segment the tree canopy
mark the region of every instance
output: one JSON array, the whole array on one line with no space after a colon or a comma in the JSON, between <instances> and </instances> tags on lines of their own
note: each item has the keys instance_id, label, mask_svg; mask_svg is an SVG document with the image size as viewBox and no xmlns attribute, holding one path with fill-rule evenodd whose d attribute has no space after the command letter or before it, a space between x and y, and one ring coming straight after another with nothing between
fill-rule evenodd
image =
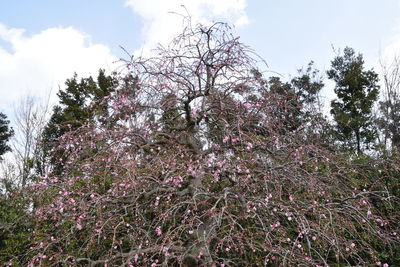
<instances>
[{"instance_id":1,"label":"tree canopy","mask_svg":"<svg viewBox=\"0 0 400 267\"><path fill-rule=\"evenodd\" d=\"M331 112L337 124L339 138L344 141L350 146L355 148L358 154L361 154L363 144L367 145L373 142L376 137L376 132L372 126L373 119L372 116L372 108L374 103L377 99L379 93L378 74L372 70L364 70L364 61L361 54L356 55L354 49L347 47L343 51L343 55L335 58L332 62L332 68L327 71L328 78L333 80L336 84L335 89L338 99L332 101L331 105L332 107Z\"/></svg>"}]
</instances>

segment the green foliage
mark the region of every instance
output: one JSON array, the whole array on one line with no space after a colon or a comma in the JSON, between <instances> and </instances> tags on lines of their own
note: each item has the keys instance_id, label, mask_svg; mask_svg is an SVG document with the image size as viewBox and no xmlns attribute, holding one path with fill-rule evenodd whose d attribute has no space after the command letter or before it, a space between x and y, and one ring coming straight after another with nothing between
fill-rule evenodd
<instances>
[{"instance_id":1,"label":"green foliage","mask_svg":"<svg viewBox=\"0 0 400 267\"><path fill-rule=\"evenodd\" d=\"M0 195L0 263L12 262L16 264L29 253L30 238L32 234L33 224L29 214L27 204L29 203L26 197L24 197L22 193L14 193L7 195Z\"/></svg>"},{"instance_id":2,"label":"green foliage","mask_svg":"<svg viewBox=\"0 0 400 267\"><path fill-rule=\"evenodd\" d=\"M1 156L8 151L12 150L11 149L7 144L7 143L14 133L11 127L9 127L9 122L6 115L2 113L0 113L0 159L1 161Z\"/></svg>"},{"instance_id":3,"label":"green foliage","mask_svg":"<svg viewBox=\"0 0 400 267\"><path fill-rule=\"evenodd\" d=\"M162 130L169 133L173 131L174 130L180 129L184 126L184 122L182 118L183 111L177 106L177 96L173 94L168 94L170 95L166 95L162 102L164 103L161 108L162 110L161 120L163 125L163 129Z\"/></svg>"},{"instance_id":4,"label":"green foliage","mask_svg":"<svg viewBox=\"0 0 400 267\"><path fill-rule=\"evenodd\" d=\"M280 97L276 106L276 110L275 115L280 117L285 124L288 132L296 130L301 125L311 121L321 115L321 105L319 97L319 94L324 85L318 70L313 67L314 63L312 60L307 66L307 68L298 70L298 75L291 79L290 82L284 82L278 77L270 77L267 83L266 83L269 89L269 93ZM280 102L286 103L279 109L278 107Z\"/></svg>"},{"instance_id":5,"label":"green foliage","mask_svg":"<svg viewBox=\"0 0 400 267\"><path fill-rule=\"evenodd\" d=\"M277 101L285 104L283 105L276 105L274 115L280 117L280 120L286 125L285 130L289 131L293 131L297 129L301 125L303 121L302 112L302 104L298 94L291 85L290 83L282 82L279 77L271 77L268 82L270 93L278 97Z\"/></svg>"},{"instance_id":6,"label":"green foliage","mask_svg":"<svg viewBox=\"0 0 400 267\"><path fill-rule=\"evenodd\" d=\"M379 91L378 78L378 74L372 70L364 71L364 61L361 54L356 55L355 51L352 48L346 47L343 52L343 56L337 56L331 63L331 69L327 71L328 78L333 80L336 84L335 89L338 99L331 101L331 114L333 115L337 125L337 129L338 139L348 146L352 149L356 150L359 155L362 153L362 144L366 145L367 149L370 143L374 141L376 133L373 127L372 112L372 108L374 103L377 99Z\"/></svg>"},{"instance_id":7,"label":"green foliage","mask_svg":"<svg viewBox=\"0 0 400 267\"><path fill-rule=\"evenodd\" d=\"M302 107L303 117L309 118L309 117L321 112L322 104L319 98L319 94L324 86L324 84L318 70L314 66L314 62L312 61L308 64L306 69L298 69L298 76L293 78L290 83L297 96L300 103Z\"/></svg>"},{"instance_id":8,"label":"green foliage","mask_svg":"<svg viewBox=\"0 0 400 267\"><path fill-rule=\"evenodd\" d=\"M53 109L53 113L43 132L43 150L40 154L43 159L50 158L50 163L54 166L53 171L60 172L62 168L62 161L56 160L62 157L63 152L54 153L50 151L59 144L58 139L67 132L77 129L85 123L91 121L97 120L101 123L105 123L108 115L108 103L104 99L114 91L117 83L116 79L111 76L106 75L104 70L100 70L96 81L91 77L78 79L77 74L65 82L66 86L65 90L59 90L58 95L60 105L56 105ZM42 174L45 163L42 159L38 165L38 172Z\"/></svg>"},{"instance_id":9,"label":"green foliage","mask_svg":"<svg viewBox=\"0 0 400 267\"><path fill-rule=\"evenodd\" d=\"M101 117L107 115L107 104L102 100L107 96L114 91L116 82L113 77L105 75L104 70L100 70L97 78L97 82L91 77L83 78L79 81L76 73L71 79L66 80L66 89L59 92L58 96L60 100L60 106L55 106L54 109L53 114L45 131L45 135L52 139L58 138L66 132L77 128L89 120L93 120L96 116Z\"/></svg>"}]
</instances>

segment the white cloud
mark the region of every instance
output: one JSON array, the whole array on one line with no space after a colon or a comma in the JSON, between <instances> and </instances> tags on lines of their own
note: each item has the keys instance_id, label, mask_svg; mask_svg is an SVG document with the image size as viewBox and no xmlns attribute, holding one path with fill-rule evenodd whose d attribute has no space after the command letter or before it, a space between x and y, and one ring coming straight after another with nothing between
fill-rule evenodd
<instances>
[{"instance_id":1,"label":"white cloud","mask_svg":"<svg viewBox=\"0 0 400 267\"><path fill-rule=\"evenodd\" d=\"M17 103L20 97L25 94L36 96L44 95L51 89L54 95L59 86L63 87L65 80L72 77L73 73L76 72L81 76L86 76L91 74L96 75L99 68L112 69L112 63L117 59L110 54L109 48L101 44L92 44L89 36L71 27L65 28L50 28L28 37L23 29L16 29L0 24L0 40L10 45L11 49L7 50L0 45L0 104L1 110L11 115L13 109L13 105Z\"/></svg>"},{"instance_id":2,"label":"white cloud","mask_svg":"<svg viewBox=\"0 0 400 267\"><path fill-rule=\"evenodd\" d=\"M383 53L383 60L385 61L389 61L395 57L399 57L400 55L400 35L398 35L394 38L393 38L391 42L384 48Z\"/></svg>"},{"instance_id":3,"label":"white cloud","mask_svg":"<svg viewBox=\"0 0 400 267\"><path fill-rule=\"evenodd\" d=\"M395 18L395 21L393 26L391 30L392 30L393 34L387 38L386 43L380 56L380 60L383 60L384 64L385 63L391 64L389 63L396 57L400 57L400 16L399 16ZM398 1L398 5L400 8L400 0Z\"/></svg>"},{"instance_id":4,"label":"white cloud","mask_svg":"<svg viewBox=\"0 0 400 267\"><path fill-rule=\"evenodd\" d=\"M385 89L383 73L384 75L384 68L387 68L387 71L389 71L395 66L392 64L397 64L397 62L400 58L400 20L398 17L395 27L393 27L394 34L388 38L385 45L379 55L377 61L376 66L374 69L378 71L380 75L381 97L383 97L384 87ZM400 0L399 3L400 5Z\"/></svg>"},{"instance_id":5,"label":"white cloud","mask_svg":"<svg viewBox=\"0 0 400 267\"><path fill-rule=\"evenodd\" d=\"M246 0L157 0L126 0L125 4L131 8L136 13L141 16L144 21L144 25L142 29L144 44L142 48L145 52L154 47L159 43L166 45L170 38L181 32L182 28L182 19L180 16L171 14L172 11L181 14L186 15L185 7L194 23L211 21L216 20L223 20L234 24L239 27L248 24L249 20L245 11L247 5Z\"/></svg>"}]
</instances>

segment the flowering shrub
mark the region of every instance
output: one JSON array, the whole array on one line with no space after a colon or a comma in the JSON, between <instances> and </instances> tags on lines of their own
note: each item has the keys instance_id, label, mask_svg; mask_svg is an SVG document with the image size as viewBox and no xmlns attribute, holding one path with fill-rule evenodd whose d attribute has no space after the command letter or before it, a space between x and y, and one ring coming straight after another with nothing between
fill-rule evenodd
<instances>
[{"instance_id":1,"label":"flowering shrub","mask_svg":"<svg viewBox=\"0 0 400 267\"><path fill-rule=\"evenodd\" d=\"M219 23L209 26L200 25L193 28L188 26L167 48L160 47L153 58L134 58L126 63L127 71L123 71L121 87L105 100L110 102L109 123L99 124L91 122L61 137L60 148L66 158L62 174L45 176L35 186L34 228L29 262L30 266L72 265L89 266L254 266L277 265L327 266L387 264L399 257L399 217L394 208L398 205L398 182L390 177L399 177L398 162L372 160L367 163L356 162L336 152L323 136L324 122L317 116L303 124L291 128L293 116L284 116L299 111L292 98L269 89L257 70L257 60L252 51L231 34L228 25Z\"/></svg>"}]
</instances>

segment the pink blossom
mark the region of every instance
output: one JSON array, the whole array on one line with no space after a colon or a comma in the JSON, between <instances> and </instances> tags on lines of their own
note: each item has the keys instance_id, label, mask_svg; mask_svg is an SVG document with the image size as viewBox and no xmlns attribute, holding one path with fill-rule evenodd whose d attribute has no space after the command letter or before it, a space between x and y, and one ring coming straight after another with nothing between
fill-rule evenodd
<instances>
[{"instance_id":1,"label":"pink blossom","mask_svg":"<svg viewBox=\"0 0 400 267\"><path fill-rule=\"evenodd\" d=\"M253 147L252 143L248 142L247 145L246 149L249 150L251 150Z\"/></svg>"},{"instance_id":2,"label":"pink blossom","mask_svg":"<svg viewBox=\"0 0 400 267\"><path fill-rule=\"evenodd\" d=\"M161 227L160 226L156 227L156 231L155 229L157 236L160 236L162 233Z\"/></svg>"}]
</instances>

